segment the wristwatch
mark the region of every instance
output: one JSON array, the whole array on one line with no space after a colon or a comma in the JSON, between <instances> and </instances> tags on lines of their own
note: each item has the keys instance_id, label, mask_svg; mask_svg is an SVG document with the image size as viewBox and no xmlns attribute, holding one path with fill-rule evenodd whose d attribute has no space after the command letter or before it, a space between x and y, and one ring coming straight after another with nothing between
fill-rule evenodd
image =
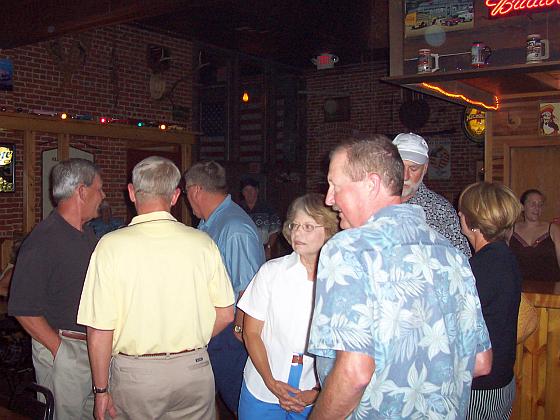
<instances>
[{"instance_id":1,"label":"wristwatch","mask_svg":"<svg viewBox=\"0 0 560 420\"><path fill-rule=\"evenodd\" d=\"M103 388L96 387L95 384L92 388L94 394L100 394L107 393L108 391L108 386L107 386Z\"/></svg>"},{"instance_id":2,"label":"wristwatch","mask_svg":"<svg viewBox=\"0 0 560 420\"><path fill-rule=\"evenodd\" d=\"M238 325L234 325L233 330L235 333L240 334L243 332L243 328L242 327Z\"/></svg>"}]
</instances>

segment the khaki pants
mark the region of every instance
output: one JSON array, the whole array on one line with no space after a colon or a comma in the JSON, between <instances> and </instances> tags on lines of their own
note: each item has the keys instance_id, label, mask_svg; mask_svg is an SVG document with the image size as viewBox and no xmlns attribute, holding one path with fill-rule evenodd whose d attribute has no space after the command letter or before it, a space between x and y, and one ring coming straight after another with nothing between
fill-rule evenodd
<instances>
[{"instance_id":1,"label":"khaki pants","mask_svg":"<svg viewBox=\"0 0 560 420\"><path fill-rule=\"evenodd\" d=\"M32 353L37 382L41 385L47 387L53 392L55 403L55 411L54 416L55 420L93 419L94 396L92 392L91 374L86 341L68 338L61 336L61 343L54 360L50 351L36 340L32 340Z\"/></svg>"},{"instance_id":2,"label":"khaki pants","mask_svg":"<svg viewBox=\"0 0 560 420\"><path fill-rule=\"evenodd\" d=\"M113 357L111 365L110 390L117 413L117 419L144 420L151 420L155 419L164 420L182 419L195 420L215 420L214 396L215 392L213 374L206 348L190 352L175 355L152 357L141 357L127 356L119 354Z\"/></svg>"}]
</instances>

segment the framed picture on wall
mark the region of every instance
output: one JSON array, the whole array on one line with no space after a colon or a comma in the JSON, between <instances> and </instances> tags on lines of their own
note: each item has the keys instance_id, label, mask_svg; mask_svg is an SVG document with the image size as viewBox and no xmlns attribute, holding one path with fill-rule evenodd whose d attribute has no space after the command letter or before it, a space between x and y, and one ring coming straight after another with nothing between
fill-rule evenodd
<instances>
[{"instance_id":1,"label":"framed picture on wall","mask_svg":"<svg viewBox=\"0 0 560 420\"><path fill-rule=\"evenodd\" d=\"M427 0L405 0L405 20L404 24L405 32L405 38L428 35L438 33L468 29L472 29L474 24L474 11L473 0L456 0L450 2Z\"/></svg>"},{"instance_id":2,"label":"framed picture on wall","mask_svg":"<svg viewBox=\"0 0 560 420\"><path fill-rule=\"evenodd\" d=\"M540 116L539 121L539 133L544 136L555 136L560 135L559 124L560 126L560 103L541 103L539 113Z\"/></svg>"},{"instance_id":3,"label":"framed picture on wall","mask_svg":"<svg viewBox=\"0 0 560 420\"><path fill-rule=\"evenodd\" d=\"M15 191L15 145L7 143L0 143L0 192L2 193Z\"/></svg>"},{"instance_id":4,"label":"framed picture on wall","mask_svg":"<svg viewBox=\"0 0 560 420\"><path fill-rule=\"evenodd\" d=\"M324 122L335 122L350 121L351 104L349 95L344 97L337 97L329 98L325 100L323 105L324 115Z\"/></svg>"},{"instance_id":5,"label":"framed picture on wall","mask_svg":"<svg viewBox=\"0 0 560 420\"><path fill-rule=\"evenodd\" d=\"M2 58L4 59L0 59L0 91L13 91L13 65L11 59Z\"/></svg>"}]
</instances>

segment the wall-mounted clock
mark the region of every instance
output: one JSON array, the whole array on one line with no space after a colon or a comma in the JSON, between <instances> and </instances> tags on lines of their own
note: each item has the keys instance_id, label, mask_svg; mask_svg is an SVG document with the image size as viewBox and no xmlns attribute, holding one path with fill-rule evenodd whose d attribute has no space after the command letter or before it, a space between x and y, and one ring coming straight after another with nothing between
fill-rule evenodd
<instances>
[{"instance_id":1,"label":"wall-mounted clock","mask_svg":"<svg viewBox=\"0 0 560 420\"><path fill-rule=\"evenodd\" d=\"M475 108L466 107L463 116L462 124L463 130L468 139L478 144L483 144L485 139L485 130L486 126L485 121L485 112L479 110Z\"/></svg>"}]
</instances>

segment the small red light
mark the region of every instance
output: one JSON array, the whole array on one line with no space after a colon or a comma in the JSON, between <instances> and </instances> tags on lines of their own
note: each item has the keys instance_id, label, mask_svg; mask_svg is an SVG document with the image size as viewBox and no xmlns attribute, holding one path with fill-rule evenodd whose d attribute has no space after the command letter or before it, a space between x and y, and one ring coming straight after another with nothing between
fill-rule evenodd
<instances>
[{"instance_id":1,"label":"small red light","mask_svg":"<svg viewBox=\"0 0 560 420\"><path fill-rule=\"evenodd\" d=\"M329 55L320 55L318 58L318 63L321 65L327 65L331 63L331 56Z\"/></svg>"},{"instance_id":2,"label":"small red light","mask_svg":"<svg viewBox=\"0 0 560 420\"><path fill-rule=\"evenodd\" d=\"M100 119L100 123L104 124L107 123L107 118L105 117L101 117Z\"/></svg>"}]
</instances>

